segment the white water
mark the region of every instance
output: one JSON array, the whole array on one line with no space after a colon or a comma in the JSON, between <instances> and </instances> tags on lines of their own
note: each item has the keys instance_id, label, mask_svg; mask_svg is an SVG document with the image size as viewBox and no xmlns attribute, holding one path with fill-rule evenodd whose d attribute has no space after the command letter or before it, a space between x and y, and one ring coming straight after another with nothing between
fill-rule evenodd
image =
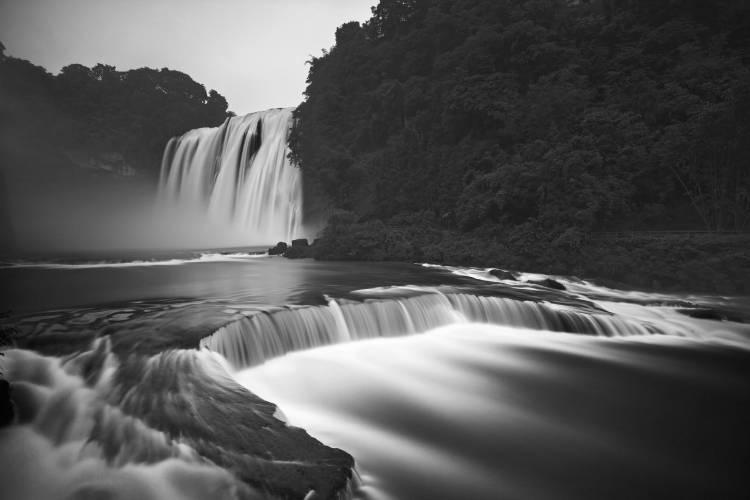
<instances>
[{"instance_id":1,"label":"white water","mask_svg":"<svg viewBox=\"0 0 750 500\"><path fill-rule=\"evenodd\" d=\"M603 338L469 323L442 327L417 336L373 339L293 353L237 373L235 379L255 393L279 405L290 425L301 426L328 445L344 448L355 457L362 482L354 498L380 500L462 499L743 498L744 470L742 455L732 444L746 434L747 355L700 340L661 335Z\"/></svg>"},{"instance_id":2,"label":"white water","mask_svg":"<svg viewBox=\"0 0 750 500\"><path fill-rule=\"evenodd\" d=\"M11 500L35 500L105 498L128 500L202 500L206 498L232 500L239 498L238 490L245 489L231 473L205 460L182 438L175 439L149 425L146 417L133 415L139 412L149 413L148 408L161 396L142 385L138 391L124 390L117 380L118 363L111 354L98 361L93 359L104 354L104 343L99 343L97 350L64 359L45 357L29 351L10 350L0 361L4 375L13 382L13 394L17 421L15 426L0 429L0 498ZM182 351L152 358L147 366L155 372L160 364L167 364L174 379L185 379L179 369L180 364L190 364L189 375L200 381L222 381L223 370L216 360L204 353ZM169 403L160 403L159 409L169 408ZM257 498L248 490L246 498ZM146 376L145 370L136 374Z\"/></svg>"},{"instance_id":3,"label":"white water","mask_svg":"<svg viewBox=\"0 0 750 500\"><path fill-rule=\"evenodd\" d=\"M283 310L243 319L222 328L202 344L223 353L236 367L251 366L234 373L238 383L278 405L290 425L303 427L327 444L345 449L354 456L362 479L354 498L380 500L463 499L744 498L747 449L734 444L748 436L748 356L750 352L750 326L742 323L692 318L678 311L692 305L685 297L623 292L560 277L568 290L550 292L531 283L506 280L502 285L554 301L537 302L446 291L433 287L386 287L357 291L355 295L374 297L361 302L330 300L327 306ZM484 270L449 268L451 272L487 281L499 281ZM696 306L723 306L718 298ZM528 275L520 279L544 279L548 276Z\"/></svg>"},{"instance_id":4,"label":"white water","mask_svg":"<svg viewBox=\"0 0 750 500\"><path fill-rule=\"evenodd\" d=\"M11 268L33 268L67 270L84 269L110 268L148 267L153 266L176 266L197 263L220 262L235 262L266 257L267 253L223 253L205 252L196 257L188 258L174 258L168 259L109 261L103 260L65 263L49 261L14 261L0 265L0 269Z\"/></svg>"},{"instance_id":5,"label":"white water","mask_svg":"<svg viewBox=\"0 0 750 500\"><path fill-rule=\"evenodd\" d=\"M300 171L288 161L287 139L292 122L292 109L274 109L230 118L221 127L196 129L170 141L165 150L162 166L159 197L161 209L169 214L194 216L196 232L204 225L221 226L226 233L226 240L243 244L266 244L278 241L287 241L302 236L302 193Z\"/></svg>"},{"instance_id":6,"label":"white water","mask_svg":"<svg viewBox=\"0 0 750 500\"><path fill-rule=\"evenodd\" d=\"M412 296L373 298L361 302L341 299L329 299L328 305L284 308L259 312L229 323L201 341L201 347L220 353L236 368L253 366L290 352L328 345L378 337L388 337L418 334L441 326L471 322L511 326L527 329L553 331L609 337L659 334L736 343L739 347L750 345L750 327L737 323L708 320L697 321L666 306L647 306L616 302L597 302L598 309L586 310L556 303L527 301L501 297L476 295L471 293L442 292L435 287L395 287L389 290L409 292ZM384 289L362 291L379 297L392 292Z\"/></svg>"}]
</instances>

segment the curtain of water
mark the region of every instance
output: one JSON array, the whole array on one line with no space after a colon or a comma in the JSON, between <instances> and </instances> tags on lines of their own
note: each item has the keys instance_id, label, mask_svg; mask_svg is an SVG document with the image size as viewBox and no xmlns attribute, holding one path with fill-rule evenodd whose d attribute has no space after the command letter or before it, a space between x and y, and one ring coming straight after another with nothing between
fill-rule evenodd
<instances>
[{"instance_id":1,"label":"curtain of water","mask_svg":"<svg viewBox=\"0 0 750 500\"><path fill-rule=\"evenodd\" d=\"M300 236L302 201L301 177L298 169L291 165L288 158L287 140L292 121L292 109L275 109L229 118L221 127L195 129L170 141L165 150L162 165L159 198L162 210L179 213L202 214L211 222L225 226L231 233L246 235L249 241L263 243L278 241L287 241Z\"/></svg>"},{"instance_id":2,"label":"curtain of water","mask_svg":"<svg viewBox=\"0 0 750 500\"><path fill-rule=\"evenodd\" d=\"M421 295L360 302L330 300L328 305L285 309L256 314L228 324L202 340L201 346L222 354L237 368L252 366L292 351L349 341L386 336L399 336L420 333L445 325L468 322L478 322L526 328L603 336L624 336L663 333L658 327L607 314L588 314L565 307L542 303L462 293L428 293Z\"/></svg>"}]
</instances>

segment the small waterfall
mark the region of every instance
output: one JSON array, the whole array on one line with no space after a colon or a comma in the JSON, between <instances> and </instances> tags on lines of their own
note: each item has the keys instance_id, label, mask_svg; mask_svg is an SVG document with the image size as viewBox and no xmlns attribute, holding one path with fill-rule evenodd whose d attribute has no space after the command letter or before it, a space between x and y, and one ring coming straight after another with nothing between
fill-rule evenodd
<instances>
[{"instance_id":1,"label":"small waterfall","mask_svg":"<svg viewBox=\"0 0 750 500\"><path fill-rule=\"evenodd\" d=\"M532 329L605 336L647 335L661 332L657 327L606 314L589 314L558 305L463 293L449 293L433 292L408 297L381 299L371 299L361 302L330 299L328 305L288 308L257 313L226 325L201 340L201 347L220 353L236 368L254 366L289 352L348 341L387 336L399 336L421 333L445 325L467 322L478 322Z\"/></svg>"},{"instance_id":2,"label":"small waterfall","mask_svg":"<svg viewBox=\"0 0 750 500\"><path fill-rule=\"evenodd\" d=\"M161 210L185 214L204 214L210 222L228 226L229 230L246 238L248 242L265 244L277 241L287 241L300 236L302 201L301 174L288 160L287 140L292 121L292 108L270 110L229 118L220 127L195 129L169 141L165 149L162 163L159 196Z\"/></svg>"}]
</instances>

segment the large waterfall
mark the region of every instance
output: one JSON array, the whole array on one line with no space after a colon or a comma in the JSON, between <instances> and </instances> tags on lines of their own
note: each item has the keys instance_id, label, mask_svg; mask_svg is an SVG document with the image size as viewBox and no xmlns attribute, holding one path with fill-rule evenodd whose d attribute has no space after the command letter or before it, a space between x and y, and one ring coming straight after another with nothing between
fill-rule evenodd
<instances>
[{"instance_id":1,"label":"large waterfall","mask_svg":"<svg viewBox=\"0 0 750 500\"><path fill-rule=\"evenodd\" d=\"M302 188L300 172L288 160L287 140L292 121L292 109L286 108L253 113L228 119L220 127L191 130L182 136L170 140L164 152L161 173L159 200L162 209L204 221L208 226L225 228L236 242L261 244L290 240L301 235Z\"/></svg>"}]
</instances>

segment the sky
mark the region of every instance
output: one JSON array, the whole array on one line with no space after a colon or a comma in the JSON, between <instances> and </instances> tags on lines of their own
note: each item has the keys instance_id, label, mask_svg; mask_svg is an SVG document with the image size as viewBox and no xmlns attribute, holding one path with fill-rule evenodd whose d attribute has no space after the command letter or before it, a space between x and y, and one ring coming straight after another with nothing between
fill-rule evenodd
<instances>
[{"instance_id":1,"label":"sky","mask_svg":"<svg viewBox=\"0 0 750 500\"><path fill-rule=\"evenodd\" d=\"M240 114L272 108L296 106L302 101L308 67L304 62L333 46L335 29L347 21L366 21L370 16L370 8L378 0L0 0L0 40L6 47L6 54L28 60L55 73L68 64L77 63L92 66L101 62L125 70L142 67L162 68L166 67L186 73L209 90L214 89L227 98L230 110Z\"/></svg>"}]
</instances>

